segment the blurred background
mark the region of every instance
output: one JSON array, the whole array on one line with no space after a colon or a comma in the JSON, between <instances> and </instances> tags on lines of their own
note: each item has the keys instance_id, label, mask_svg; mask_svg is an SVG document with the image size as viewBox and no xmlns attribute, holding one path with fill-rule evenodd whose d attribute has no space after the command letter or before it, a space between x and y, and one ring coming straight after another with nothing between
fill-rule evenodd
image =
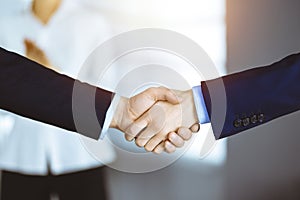
<instances>
[{"instance_id":1,"label":"blurred background","mask_svg":"<svg viewBox=\"0 0 300 200\"><path fill-rule=\"evenodd\" d=\"M86 54L102 42L119 33L140 28L151 27L169 29L183 34L195 41L209 54L221 75L270 64L290 54L300 51L300 1L296 0L180 0L154 0L150 1L136 0L112 0L108 1L90 0L62 0L67 11L73 10L65 22L56 27L53 21L43 22L39 25L58 29L67 25L72 28L53 34L52 30L42 29L46 34L33 27L20 17L29 12L32 4L32 0L0 0L0 46L27 56L31 44L42 51L47 60L50 67L74 77L77 71L69 68L74 64L68 60L75 55L82 55L81 52L64 52L63 56L50 50L65 48L72 49L80 47L85 48ZM300 136L297 126L300 116L298 112L227 139L219 141L211 154L204 159L199 159L198 138L186 154L170 166L161 170L145 174L131 174L105 168L108 199L116 200L121 199L129 200L148 199L230 200L279 199L296 200L300 199L300 162L298 154L300 147L298 143ZM17 121L14 116L3 112L0 116L0 157L7 153L5 142L16 127ZM82 20L76 19L85 26L90 20L101 21L101 26L93 28L92 21L88 30L99 29L95 34L89 35L93 31L80 33L73 37L66 37L79 30L70 25L73 21L72 14L76 10L76 16L83 16ZM32 43L25 43L16 35L18 31L23 32L25 37ZM59 195L49 196L49 199L60 199ZM56 69L55 65L64 67L65 71L61 69ZM85 46L88 40L89 46ZM76 171L70 170L65 173Z\"/></svg>"}]
</instances>

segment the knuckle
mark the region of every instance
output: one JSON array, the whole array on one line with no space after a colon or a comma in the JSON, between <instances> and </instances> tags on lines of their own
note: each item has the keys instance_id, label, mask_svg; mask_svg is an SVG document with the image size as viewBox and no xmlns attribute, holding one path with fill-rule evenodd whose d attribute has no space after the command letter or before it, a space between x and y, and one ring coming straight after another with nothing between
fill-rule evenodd
<instances>
[{"instance_id":1,"label":"knuckle","mask_svg":"<svg viewBox=\"0 0 300 200\"><path fill-rule=\"evenodd\" d=\"M191 136L191 133L188 131L180 131L179 134L184 140L188 140Z\"/></svg>"},{"instance_id":2,"label":"knuckle","mask_svg":"<svg viewBox=\"0 0 300 200\"><path fill-rule=\"evenodd\" d=\"M136 139L135 141L136 145L140 147L144 147L144 145L145 145L143 140L139 139Z\"/></svg>"},{"instance_id":3,"label":"knuckle","mask_svg":"<svg viewBox=\"0 0 300 200\"><path fill-rule=\"evenodd\" d=\"M176 146L181 147L185 146L184 145L184 142L183 141L179 141L178 145Z\"/></svg>"},{"instance_id":4,"label":"knuckle","mask_svg":"<svg viewBox=\"0 0 300 200\"><path fill-rule=\"evenodd\" d=\"M200 125L198 124L194 124L192 127L191 131L194 133L196 133L200 131Z\"/></svg>"},{"instance_id":5,"label":"knuckle","mask_svg":"<svg viewBox=\"0 0 300 200\"><path fill-rule=\"evenodd\" d=\"M145 93L153 94L155 92L155 88L151 87L152 88L148 88L146 91L145 89Z\"/></svg>"},{"instance_id":6,"label":"knuckle","mask_svg":"<svg viewBox=\"0 0 300 200\"><path fill-rule=\"evenodd\" d=\"M185 140L189 140L191 136L190 134L182 134L181 137Z\"/></svg>"},{"instance_id":7,"label":"knuckle","mask_svg":"<svg viewBox=\"0 0 300 200\"><path fill-rule=\"evenodd\" d=\"M125 139L130 142L131 141L133 140L133 137L129 135L125 135Z\"/></svg>"},{"instance_id":8,"label":"knuckle","mask_svg":"<svg viewBox=\"0 0 300 200\"><path fill-rule=\"evenodd\" d=\"M167 153L169 153L170 154L175 152L175 149L171 148L173 149L167 149Z\"/></svg>"},{"instance_id":9,"label":"knuckle","mask_svg":"<svg viewBox=\"0 0 300 200\"><path fill-rule=\"evenodd\" d=\"M136 134L135 134L138 130L139 126L135 125L137 124L133 124L131 125L127 128L125 132L128 137L132 138L136 136Z\"/></svg>"},{"instance_id":10,"label":"knuckle","mask_svg":"<svg viewBox=\"0 0 300 200\"><path fill-rule=\"evenodd\" d=\"M185 140L187 140L191 139L192 135L193 134L187 134L185 138Z\"/></svg>"},{"instance_id":11,"label":"knuckle","mask_svg":"<svg viewBox=\"0 0 300 200\"><path fill-rule=\"evenodd\" d=\"M128 110L127 108L127 113L132 117L130 118L134 118L134 119L138 118L138 114L136 112L136 108L135 110L134 106L129 106Z\"/></svg>"},{"instance_id":12,"label":"knuckle","mask_svg":"<svg viewBox=\"0 0 300 200\"><path fill-rule=\"evenodd\" d=\"M144 147L146 151L150 152L153 151L153 147L151 145L147 145Z\"/></svg>"}]
</instances>

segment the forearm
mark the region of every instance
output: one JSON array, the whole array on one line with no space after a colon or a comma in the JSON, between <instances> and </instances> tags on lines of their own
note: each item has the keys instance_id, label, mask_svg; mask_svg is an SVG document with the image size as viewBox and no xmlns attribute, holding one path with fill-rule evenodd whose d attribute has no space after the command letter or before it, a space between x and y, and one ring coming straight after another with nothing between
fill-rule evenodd
<instances>
[{"instance_id":1,"label":"forearm","mask_svg":"<svg viewBox=\"0 0 300 200\"><path fill-rule=\"evenodd\" d=\"M1 95L0 102L0 108L10 111L23 116L72 131L78 131L74 123L73 110L73 92L75 80L69 77L57 73L51 70L45 68L36 63L16 54L0 49L0 65L1 69L0 78L0 91ZM79 117L86 119L86 121L81 123L80 133L93 138L98 138L100 132L95 132L98 127L102 126L105 118L106 111L109 106L111 98L111 93L87 84L76 81L77 91L77 96L80 97L78 102L84 107L79 109L84 109L85 103L87 99L91 99L95 100L95 109L93 113L87 113ZM96 114L99 124L91 127L88 119Z\"/></svg>"},{"instance_id":2,"label":"forearm","mask_svg":"<svg viewBox=\"0 0 300 200\"><path fill-rule=\"evenodd\" d=\"M202 82L202 90L209 115L215 135L217 139L230 136L267 122L284 115L291 113L300 109L300 54L296 54L288 57L272 65L253 69L223 77L218 79ZM226 103L218 101L219 95L214 89L220 87L224 85L226 97ZM223 124L218 124L216 118L223 113L225 117L225 120ZM216 109L216 104L226 106L226 112L224 113Z\"/></svg>"}]
</instances>

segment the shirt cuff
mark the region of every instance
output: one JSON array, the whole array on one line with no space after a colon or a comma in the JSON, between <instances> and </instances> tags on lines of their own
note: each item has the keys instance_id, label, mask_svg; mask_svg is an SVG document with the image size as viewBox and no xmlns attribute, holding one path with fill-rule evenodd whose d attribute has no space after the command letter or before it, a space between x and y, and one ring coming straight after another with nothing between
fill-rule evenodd
<instances>
[{"instance_id":1,"label":"shirt cuff","mask_svg":"<svg viewBox=\"0 0 300 200\"><path fill-rule=\"evenodd\" d=\"M107 133L109 129L109 127L113 118L115 111L120 99L120 95L116 94L115 94L110 106L107 111L106 114L105 120L103 126L103 127L100 134L100 140L103 140Z\"/></svg>"},{"instance_id":2,"label":"shirt cuff","mask_svg":"<svg viewBox=\"0 0 300 200\"><path fill-rule=\"evenodd\" d=\"M209 123L210 121L210 119L207 110L203 95L201 87L201 85L200 85L192 88L194 100L195 105L197 113L198 119L201 125L202 124Z\"/></svg>"}]
</instances>

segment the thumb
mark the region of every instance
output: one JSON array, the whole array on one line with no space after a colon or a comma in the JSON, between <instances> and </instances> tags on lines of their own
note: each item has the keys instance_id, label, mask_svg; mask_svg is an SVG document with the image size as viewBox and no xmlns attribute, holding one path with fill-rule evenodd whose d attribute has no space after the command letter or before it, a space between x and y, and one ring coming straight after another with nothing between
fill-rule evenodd
<instances>
[{"instance_id":1,"label":"thumb","mask_svg":"<svg viewBox=\"0 0 300 200\"><path fill-rule=\"evenodd\" d=\"M163 87L156 87L158 88L153 88L147 89L150 91L148 91L151 97L156 101L166 101L172 104L177 104L181 102L182 100L182 98L176 94L173 90ZM144 91L147 92L147 91L148 90Z\"/></svg>"},{"instance_id":2,"label":"thumb","mask_svg":"<svg viewBox=\"0 0 300 200\"><path fill-rule=\"evenodd\" d=\"M177 104L181 102L182 100L178 95L177 97L176 93L169 89L164 87L154 87L146 90L129 99L129 106L131 113L136 118L140 117L140 116L153 106L157 101L166 101L172 104Z\"/></svg>"}]
</instances>

